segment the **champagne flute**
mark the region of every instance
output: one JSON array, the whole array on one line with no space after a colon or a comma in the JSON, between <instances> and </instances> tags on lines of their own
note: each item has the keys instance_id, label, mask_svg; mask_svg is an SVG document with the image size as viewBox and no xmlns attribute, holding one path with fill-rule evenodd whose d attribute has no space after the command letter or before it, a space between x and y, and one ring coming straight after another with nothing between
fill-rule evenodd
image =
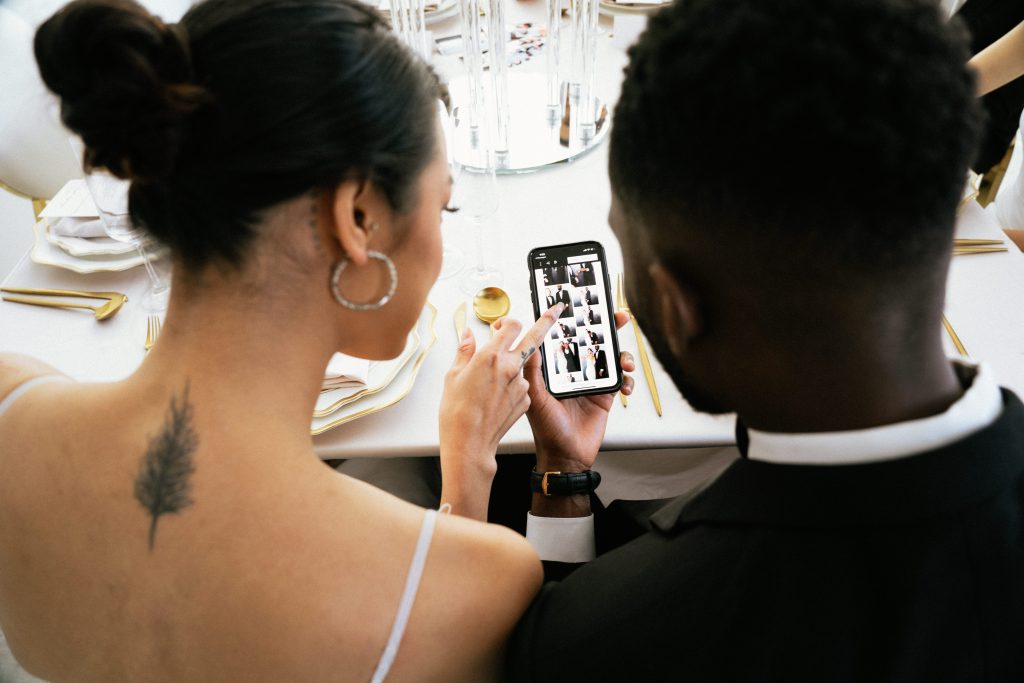
<instances>
[{"instance_id":1,"label":"champagne flute","mask_svg":"<svg viewBox=\"0 0 1024 683\"><path fill-rule=\"evenodd\" d=\"M447 279L461 272L463 268L465 259L463 250L452 244L450 236L452 219L452 213L443 213L441 227L443 248L441 269L438 279ZM445 103L438 101L438 113L445 142L449 171L453 185L452 208L458 208L456 192L462 172L462 166L457 159L454 152L455 146L454 130Z\"/></svg>"},{"instance_id":2,"label":"champagne flute","mask_svg":"<svg viewBox=\"0 0 1024 683\"><path fill-rule=\"evenodd\" d=\"M157 272L151 258L153 243L145 232L135 226L129 214L128 197L130 181L120 179L106 171L98 169L85 171L83 163L84 181L93 200L107 236L117 241L133 245L142 257L145 268L151 282L142 299L142 305L145 310L155 313L163 313L167 308L170 292L170 283ZM84 159L84 145L76 138L70 138L70 144L80 160Z\"/></svg>"},{"instance_id":3,"label":"champagne flute","mask_svg":"<svg viewBox=\"0 0 1024 683\"><path fill-rule=\"evenodd\" d=\"M476 250L476 265L463 275L460 284L463 292L472 295L487 286L500 284L503 278L501 272L487 264L485 244L485 228L498 209L497 183L493 161L493 154L488 150L486 167L482 169L464 168L455 189L460 213L464 213L471 224L475 234Z\"/></svg>"}]
</instances>

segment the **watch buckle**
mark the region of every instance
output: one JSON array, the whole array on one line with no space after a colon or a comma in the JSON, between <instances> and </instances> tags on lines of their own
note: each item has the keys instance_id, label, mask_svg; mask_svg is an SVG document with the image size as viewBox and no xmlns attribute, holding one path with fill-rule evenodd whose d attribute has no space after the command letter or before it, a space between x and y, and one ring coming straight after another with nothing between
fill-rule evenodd
<instances>
[{"instance_id":1,"label":"watch buckle","mask_svg":"<svg viewBox=\"0 0 1024 683\"><path fill-rule=\"evenodd\" d=\"M541 485L543 495L547 497L551 495L548 490L548 482L549 475L559 475L563 474L559 471L546 471L543 473Z\"/></svg>"}]
</instances>

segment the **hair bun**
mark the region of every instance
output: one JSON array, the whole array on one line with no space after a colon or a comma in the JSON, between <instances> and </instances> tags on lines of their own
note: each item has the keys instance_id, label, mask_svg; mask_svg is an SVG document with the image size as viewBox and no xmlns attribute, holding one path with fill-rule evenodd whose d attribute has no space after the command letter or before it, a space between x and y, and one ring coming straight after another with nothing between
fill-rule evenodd
<instances>
[{"instance_id":1,"label":"hair bun","mask_svg":"<svg viewBox=\"0 0 1024 683\"><path fill-rule=\"evenodd\" d=\"M192 82L193 77L187 37L178 25L168 25L132 0L75 0L40 26L35 38L35 54L45 84L62 99L62 120L67 127L81 136L86 148L85 167L104 167L119 177L145 183L166 179L172 171L188 131L190 115L208 99L204 89Z\"/></svg>"}]
</instances>

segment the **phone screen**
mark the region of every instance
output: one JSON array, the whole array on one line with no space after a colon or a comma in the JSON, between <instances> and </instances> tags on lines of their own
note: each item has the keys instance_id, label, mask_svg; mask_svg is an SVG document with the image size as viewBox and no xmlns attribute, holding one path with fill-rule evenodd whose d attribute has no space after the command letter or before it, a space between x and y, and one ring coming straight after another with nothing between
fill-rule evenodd
<instances>
[{"instance_id":1,"label":"phone screen","mask_svg":"<svg viewBox=\"0 0 1024 683\"><path fill-rule=\"evenodd\" d=\"M618 345L609 297L610 285L603 249L597 241L571 244L535 249L530 253L531 282L537 315L559 302L566 304L559 319L547 335L542 349L545 380L550 392L557 396L612 392L621 385L621 372L618 365Z\"/></svg>"}]
</instances>

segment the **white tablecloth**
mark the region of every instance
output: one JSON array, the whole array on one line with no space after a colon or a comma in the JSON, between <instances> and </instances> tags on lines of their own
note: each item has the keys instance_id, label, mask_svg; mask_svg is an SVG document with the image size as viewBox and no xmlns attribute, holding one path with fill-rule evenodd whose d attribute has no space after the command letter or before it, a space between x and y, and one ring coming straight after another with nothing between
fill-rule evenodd
<instances>
[{"instance_id":1,"label":"white tablecloth","mask_svg":"<svg viewBox=\"0 0 1024 683\"><path fill-rule=\"evenodd\" d=\"M606 171L607 144L580 159L532 174L499 177L500 210L488 230L488 252L504 275L503 286L512 298L511 315L525 321L532 319L525 255L536 246L596 238L605 245L613 274L621 270L621 252L606 222L610 193ZM146 314L136 305L146 281L142 268L119 274L81 275L35 264L25 257L6 280L10 285L123 291L133 300L112 320L98 324L85 314L0 303L0 350L28 353L46 361L81 381L108 381L126 377L142 361ZM990 361L1000 382L1024 394L1024 264L1024 258L1011 244L1009 253L955 257L951 273L947 315L973 358ZM437 322L438 341L423 363L415 388L400 404L315 438L315 448L324 457L434 455L438 446L437 417L443 377L457 345L451 319L456 305L467 300L454 278L438 282L429 297L439 310ZM657 417L642 373L638 373L636 391L625 409L616 401L605 440L606 450L630 450L730 445L734 442L732 418L695 414L678 394L670 380L652 357L665 415ZM600 50L599 95L614 102L626 57L605 34ZM1003 237L992 215L973 203L961 215L961 237ZM500 452L533 452L529 427L525 419L516 424L501 443ZM472 261L474 243L470 228L456 218L444 232ZM620 333L621 348L635 353L637 347L631 327ZM487 337L486 326L473 322L479 340ZM439 36L451 32L451 23L434 29ZM531 7L516 7L520 15Z\"/></svg>"}]
</instances>

